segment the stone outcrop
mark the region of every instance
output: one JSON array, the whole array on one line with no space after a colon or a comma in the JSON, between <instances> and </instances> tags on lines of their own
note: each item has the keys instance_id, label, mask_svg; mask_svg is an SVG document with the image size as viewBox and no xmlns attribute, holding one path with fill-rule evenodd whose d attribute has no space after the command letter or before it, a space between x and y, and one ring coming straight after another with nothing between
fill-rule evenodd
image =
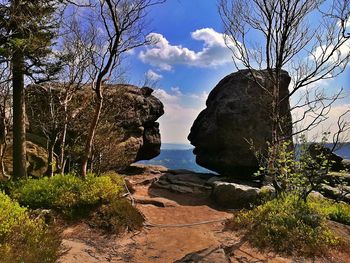
<instances>
[{"instance_id":1,"label":"stone outcrop","mask_svg":"<svg viewBox=\"0 0 350 263\"><path fill-rule=\"evenodd\" d=\"M159 156L161 142L158 119L164 112L162 102L152 95L153 89L146 87L140 88L130 85L109 85L104 87L104 105L94 140L93 153L93 161L95 171L121 170L133 163L140 160L147 160ZM86 138L94 112L94 94L88 85L81 90L75 93L68 105L67 114L68 114L67 145L66 154L72 167L79 165ZM49 102L54 103L57 127L63 127L65 112L61 102L65 91L58 83L49 88L33 86L28 87L27 96L30 106L27 111L30 133L44 137L48 135L42 131L42 124L52 128ZM59 152L59 137L55 151Z\"/></svg>"},{"instance_id":2,"label":"stone outcrop","mask_svg":"<svg viewBox=\"0 0 350 263\"><path fill-rule=\"evenodd\" d=\"M254 78L249 70L242 70L229 75L222 79L210 93L206 102L206 108L199 114L192 127L188 138L195 147L194 152L198 164L206 168L214 171L222 175L247 179L256 171L258 164L254 153L250 148L248 141L253 143L255 149L263 153L266 149L266 142L271 140L272 121L271 120L271 98L264 89L271 90L271 82L267 76L267 71L254 71ZM290 107L288 99L281 101L280 112L284 121L283 125L285 134L292 134ZM285 98L288 94L288 86L291 79L287 72L283 71L281 77L280 99Z\"/></svg>"},{"instance_id":3,"label":"stone outcrop","mask_svg":"<svg viewBox=\"0 0 350 263\"><path fill-rule=\"evenodd\" d=\"M226 182L222 182L218 181L213 184L213 188L212 195L213 200L222 207L234 208L238 208L249 207L256 203L258 199L260 189L255 187L251 187L251 186L232 183Z\"/></svg>"},{"instance_id":4,"label":"stone outcrop","mask_svg":"<svg viewBox=\"0 0 350 263\"><path fill-rule=\"evenodd\" d=\"M325 184L321 184L319 188L319 192L324 196L328 198L340 201L343 201L349 204L350 204L350 186L346 185L342 185L341 187L337 186L333 187L329 185Z\"/></svg>"},{"instance_id":5,"label":"stone outcrop","mask_svg":"<svg viewBox=\"0 0 350 263\"><path fill-rule=\"evenodd\" d=\"M108 90L105 108L102 118L105 123L111 123L111 127L109 127L110 134L106 137L106 132L103 128L97 135L98 142L96 145L101 156L114 156L100 165L101 167L120 170L122 168L126 167L132 163L141 160L148 160L158 156L160 152L161 140L159 128L158 118L164 114L163 105L160 100L151 95L153 90L146 87L140 89L134 86L125 85L121 86L112 86Z\"/></svg>"},{"instance_id":6,"label":"stone outcrop","mask_svg":"<svg viewBox=\"0 0 350 263\"><path fill-rule=\"evenodd\" d=\"M349 160L344 159L340 156L336 154L330 149L323 145L324 144L316 143L312 143L309 147L308 149L311 156L317 161L321 162L324 160L318 156L322 156L330 161L330 169L337 172L348 169L350 168Z\"/></svg>"},{"instance_id":7,"label":"stone outcrop","mask_svg":"<svg viewBox=\"0 0 350 263\"><path fill-rule=\"evenodd\" d=\"M47 161L48 157L46 149L35 143L28 141L27 140L26 146L27 168L28 175L34 177L40 177L46 172L48 164ZM13 152L12 145L9 145L7 149L4 157L4 161L5 169L8 174L12 174L13 168L12 156Z\"/></svg>"}]
</instances>

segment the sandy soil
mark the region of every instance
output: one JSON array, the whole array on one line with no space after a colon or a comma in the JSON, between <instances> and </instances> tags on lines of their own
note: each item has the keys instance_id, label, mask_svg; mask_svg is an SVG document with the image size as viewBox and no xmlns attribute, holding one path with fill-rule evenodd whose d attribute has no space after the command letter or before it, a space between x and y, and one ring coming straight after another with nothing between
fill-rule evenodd
<instances>
[{"instance_id":1,"label":"sandy soil","mask_svg":"<svg viewBox=\"0 0 350 263\"><path fill-rule=\"evenodd\" d=\"M272 253L262 253L251 247L236 233L225 231L223 222L219 222L190 226L177 226L181 224L188 224L214 220L226 219L232 217L232 213L216 209L207 196L198 196L187 194L176 194L169 191L149 188L150 182L159 175L135 175L130 180L135 200L143 200L136 206L144 215L148 224L141 232L127 233L121 236L104 235L96 230L92 229L85 223L79 223L65 228L63 232L63 245L66 251L59 261L61 263L70 263L81 262L85 263L102 262L159 263L184 262L210 262L214 263L227 262L333 262L350 263L350 251L338 252L332 252L328 258L320 258L312 260L285 258ZM337 231L343 235L350 237L350 228L346 228L341 225L333 224ZM168 225L165 227L151 226L155 224Z\"/></svg>"}]
</instances>

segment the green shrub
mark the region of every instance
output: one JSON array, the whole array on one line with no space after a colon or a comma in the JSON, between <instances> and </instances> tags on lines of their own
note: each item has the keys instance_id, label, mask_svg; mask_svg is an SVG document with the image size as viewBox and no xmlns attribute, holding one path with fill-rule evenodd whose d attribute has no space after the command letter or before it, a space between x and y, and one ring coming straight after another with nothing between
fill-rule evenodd
<instances>
[{"instance_id":1,"label":"green shrub","mask_svg":"<svg viewBox=\"0 0 350 263\"><path fill-rule=\"evenodd\" d=\"M131 205L127 200L124 199L112 200L109 204L102 205L97 211L93 213L90 225L101 228L111 233L115 233L117 234L125 230L129 230L129 231L141 229L144 221L143 217L138 210Z\"/></svg>"},{"instance_id":2,"label":"green shrub","mask_svg":"<svg viewBox=\"0 0 350 263\"><path fill-rule=\"evenodd\" d=\"M343 203L332 201L334 200L315 198L309 198L309 204L317 209L322 211L330 220L338 222L343 224L350 225L350 205Z\"/></svg>"},{"instance_id":3,"label":"green shrub","mask_svg":"<svg viewBox=\"0 0 350 263\"><path fill-rule=\"evenodd\" d=\"M57 175L51 178L29 179L21 181L11 186L9 191L12 198L16 199L22 205L24 205L34 209L37 208L53 209L68 214L72 213L75 210L93 206L108 202L113 199L118 198L123 189L123 179L115 174L103 175L99 177L89 174L86 180L80 178L71 174L66 175Z\"/></svg>"},{"instance_id":4,"label":"green shrub","mask_svg":"<svg viewBox=\"0 0 350 263\"><path fill-rule=\"evenodd\" d=\"M92 205L97 203L102 200L103 201L109 201L114 199L118 197L124 188L123 181L122 177L114 173L106 173L99 177L96 177L92 175L88 176L86 181L82 188L81 195L81 200L83 203Z\"/></svg>"},{"instance_id":5,"label":"green shrub","mask_svg":"<svg viewBox=\"0 0 350 263\"><path fill-rule=\"evenodd\" d=\"M278 252L283 252L288 254L293 253L310 256L316 254L321 253L330 247L336 245L340 240L335 237L327 226L327 215L319 208L299 200L295 196L288 195L287 197L272 200L250 211L245 211L238 213L236 217L228 223L228 227L236 230L244 228L247 239L255 246L262 248L272 249Z\"/></svg>"},{"instance_id":6,"label":"green shrub","mask_svg":"<svg viewBox=\"0 0 350 263\"><path fill-rule=\"evenodd\" d=\"M34 220L30 218L25 208L21 207L18 203L13 201L7 196L0 191L0 262L5 263L24 262L28 263L45 262L55 262L57 259L59 254L60 240L57 234L53 231L49 231L45 224L40 220Z\"/></svg>"},{"instance_id":7,"label":"green shrub","mask_svg":"<svg viewBox=\"0 0 350 263\"><path fill-rule=\"evenodd\" d=\"M250 144L258 159L260 164L260 169L254 174L259 178L263 178L267 181L271 182L276 192L277 196L290 194L295 195L302 199L306 202L309 195L312 191L316 191L329 175L330 168L332 167L334 161L332 161L329 154L322 150L327 141L328 133L325 133L320 144L315 145L315 151L314 156L311 152L311 145L304 134L301 134L297 142L298 146L298 150L294 149L292 141L283 141L273 144L267 142L268 149L266 153L262 153L254 149L253 143Z\"/></svg>"}]
</instances>

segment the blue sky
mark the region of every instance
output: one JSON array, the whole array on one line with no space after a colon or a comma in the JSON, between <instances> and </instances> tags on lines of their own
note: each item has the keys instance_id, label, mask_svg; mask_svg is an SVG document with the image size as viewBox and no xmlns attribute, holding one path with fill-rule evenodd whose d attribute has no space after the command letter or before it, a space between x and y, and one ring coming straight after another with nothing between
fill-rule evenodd
<instances>
[{"instance_id":1,"label":"blue sky","mask_svg":"<svg viewBox=\"0 0 350 263\"><path fill-rule=\"evenodd\" d=\"M169 0L164 4L153 7L149 12L150 24L150 32L152 36L158 39L158 43L154 46L137 49L130 53L127 62L129 71L128 78L130 82L138 85L142 84L146 76L156 81L155 95L161 99L165 106L165 114L160 120L160 126L163 143L188 143L187 138L191 126L198 113L204 108L207 95L224 76L235 71L230 51L225 45L222 37L223 27L217 8L217 0ZM346 70L342 75L335 80L324 82L319 85L323 85L331 91L343 86L350 93L350 71ZM338 103L331 115L333 121L337 114L350 106L350 99L348 98ZM329 120L321 129L331 124L331 120Z\"/></svg>"}]
</instances>

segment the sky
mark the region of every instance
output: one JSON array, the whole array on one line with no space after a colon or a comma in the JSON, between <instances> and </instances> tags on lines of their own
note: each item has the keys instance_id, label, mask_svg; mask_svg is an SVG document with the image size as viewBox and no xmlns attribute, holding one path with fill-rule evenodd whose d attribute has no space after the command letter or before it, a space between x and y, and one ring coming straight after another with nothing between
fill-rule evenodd
<instances>
[{"instance_id":1,"label":"sky","mask_svg":"<svg viewBox=\"0 0 350 263\"><path fill-rule=\"evenodd\" d=\"M209 93L222 78L236 70L232 60L232 54L225 44L223 37L223 26L217 8L217 0L169 0L165 3L154 7L150 11L149 35L159 40L155 45L139 48L129 53L126 63L130 73L128 77L130 82L137 85L142 85L146 77L156 82L153 94L163 102L165 109L165 113L159 120L162 139L162 143L178 143L189 144L187 137L194 120L205 107L205 102ZM350 93L350 72L348 68L341 76L333 80L324 81L319 84L334 92L342 86L346 93ZM334 106L327 121L315 131L309 133L317 133L333 124L339 114L350 107L350 98L347 97Z\"/></svg>"}]
</instances>

